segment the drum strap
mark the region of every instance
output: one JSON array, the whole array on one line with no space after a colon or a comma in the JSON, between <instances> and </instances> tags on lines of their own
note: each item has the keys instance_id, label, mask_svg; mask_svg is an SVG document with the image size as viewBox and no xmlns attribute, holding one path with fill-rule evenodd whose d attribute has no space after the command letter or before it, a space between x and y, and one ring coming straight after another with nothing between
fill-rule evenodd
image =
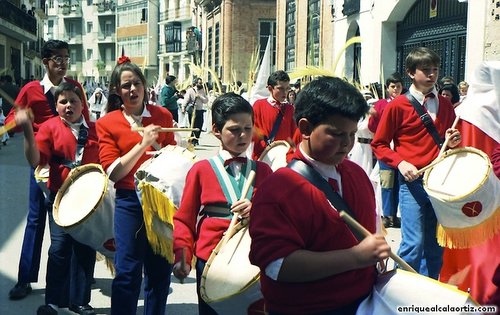
<instances>
[{"instance_id":1,"label":"drum strap","mask_svg":"<svg viewBox=\"0 0 500 315\"><path fill-rule=\"evenodd\" d=\"M421 120L428 132L432 137L435 143L437 144L438 148L442 147L444 140L440 137L431 117L425 109L423 105L421 105L409 91L405 95L419 116Z\"/></svg>"},{"instance_id":2,"label":"drum strap","mask_svg":"<svg viewBox=\"0 0 500 315\"><path fill-rule=\"evenodd\" d=\"M357 219L352 210L341 196L331 188L333 187L313 168L301 160L294 159L286 166L305 178L313 185L324 193L326 197L335 208L338 211L343 210L352 217L355 219ZM359 241L363 240L364 236L355 230L354 230L348 225L350 230Z\"/></svg>"},{"instance_id":3,"label":"drum strap","mask_svg":"<svg viewBox=\"0 0 500 315\"><path fill-rule=\"evenodd\" d=\"M278 115L274 123L271 131L269 137L266 137L265 140L267 145L269 145L273 142L277 132L279 128L283 118L283 114L282 114L281 110L279 110Z\"/></svg>"},{"instance_id":4,"label":"drum strap","mask_svg":"<svg viewBox=\"0 0 500 315\"><path fill-rule=\"evenodd\" d=\"M251 170L256 170L256 162L249 159L247 163L242 164L241 174L238 181L235 178L234 174L231 173L230 165L225 167L223 158L219 155L209 158L208 160L214 171L225 196L228 204L231 205L240 199L243 187L248 179ZM253 193L253 184L249 190L245 198L250 199Z\"/></svg>"}]
</instances>

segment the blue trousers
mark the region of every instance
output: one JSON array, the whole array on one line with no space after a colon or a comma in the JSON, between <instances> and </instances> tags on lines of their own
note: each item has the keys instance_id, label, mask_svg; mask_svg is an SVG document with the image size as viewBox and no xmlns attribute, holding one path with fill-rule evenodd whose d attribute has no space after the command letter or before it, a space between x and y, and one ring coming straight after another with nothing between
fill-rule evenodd
<instances>
[{"instance_id":1,"label":"blue trousers","mask_svg":"<svg viewBox=\"0 0 500 315\"><path fill-rule=\"evenodd\" d=\"M442 265L442 259L443 249L437 243L436 235L437 219L435 215L434 210L427 194L423 187L422 179L420 178L412 182L406 182L400 174L400 192L399 197L401 216L401 227L402 239L398 254L404 260L418 272L423 275L437 279Z\"/></svg>"},{"instance_id":2,"label":"blue trousers","mask_svg":"<svg viewBox=\"0 0 500 315\"><path fill-rule=\"evenodd\" d=\"M160 315L165 313L167 297L170 284L170 277L172 270L172 265L163 257L154 253L147 240L142 209L135 190L118 189L116 193L114 221L114 227L116 250L114 263L116 272L112 285L111 306L111 315L135 315L142 281L143 268L144 266L144 314L151 315Z\"/></svg>"},{"instance_id":3,"label":"blue trousers","mask_svg":"<svg viewBox=\"0 0 500 315\"><path fill-rule=\"evenodd\" d=\"M391 167L383 162L379 160L380 176L381 189L382 197L382 201L383 215L396 217L398 208L399 198L399 181L398 177L399 171Z\"/></svg>"},{"instance_id":4,"label":"blue trousers","mask_svg":"<svg viewBox=\"0 0 500 315\"><path fill-rule=\"evenodd\" d=\"M61 227L55 223L52 213L52 201L49 205L49 224L51 240L48 257L47 268L45 298L46 304L53 304L62 307L67 307L70 305L85 305L90 302L92 281L95 263L96 252L88 246L80 243L75 240ZM55 194L53 194L50 199L53 200Z\"/></svg>"},{"instance_id":5,"label":"blue trousers","mask_svg":"<svg viewBox=\"0 0 500 315\"><path fill-rule=\"evenodd\" d=\"M46 221L47 210L45 197L34 177L34 169L30 168L29 197L29 207L28 214L20 257L18 275L18 283L24 283L37 282L40 265L40 260L44 233Z\"/></svg>"}]
</instances>

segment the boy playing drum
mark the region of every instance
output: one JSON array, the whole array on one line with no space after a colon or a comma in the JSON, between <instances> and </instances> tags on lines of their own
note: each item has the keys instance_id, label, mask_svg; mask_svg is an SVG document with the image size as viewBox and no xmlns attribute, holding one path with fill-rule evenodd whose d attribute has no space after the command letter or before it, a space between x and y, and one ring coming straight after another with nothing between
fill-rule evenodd
<instances>
[{"instance_id":1,"label":"boy playing drum","mask_svg":"<svg viewBox=\"0 0 500 315\"><path fill-rule=\"evenodd\" d=\"M251 193L241 199L241 184L248 179L248 174L253 169L256 173L255 181L252 185L254 193L262 182L272 171L268 165L262 162L247 159L245 153L252 140L253 124L253 113L251 105L242 97L233 93L228 93L217 98L212 105L213 134L221 141L221 149L218 155L210 159L200 161L194 164L188 174L179 210L174 217L174 240L175 264L173 268L174 275L182 280L190 273L193 254L197 257L196 268L198 302L199 314L216 314L214 310L201 299L199 290L202 273L206 262L209 258L212 251L221 239L223 234L227 230L233 215L237 215L242 218L249 218L251 207ZM235 200L226 192L232 190L239 200ZM220 178L228 178L231 184L226 186ZM184 247L186 252L184 266L182 260Z\"/></svg>"},{"instance_id":2,"label":"boy playing drum","mask_svg":"<svg viewBox=\"0 0 500 315\"><path fill-rule=\"evenodd\" d=\"M339 207L334 207L326 197L327 192L320 189L290 166L279 169L262 184L255 197L249 229L252 239L250 261L261 268L261 288L269 314L354 314L360 302L371 292L376 276L375 263L389 256L390 248L382 235L372 235L359 242L338 214ZM376 217L374 192L370 181L362 168L345 158L353 146L358 121L367 113L368 107L364 98L352 85L338 78L322 77L311 82L300 92L295 105L295 117L302 139L293 156L293 162L299 161L330 189L338 193L352 210L356 219L371 232L375 232ZM326 182L331 182L332 188Z\"/></svg>"},{"instance_id":3,"label":"boy playing drum","mask_svg":"<svg viewBox=\"0 0 500 315\"><path fill-rule=\"evenodd\" d=\"M84 107L82 102L84 98L80 89L71 82L62 82L55 90L56 108L59 116L51 118L41 125L35 138L31 117L26 109L19 110L15 116L16 124L23 127L25 139L25 154L29 162L33 167L50 164L48 187L50 191L48 208L51 241L47 269L45 299L46 304L39 307L36 315L57 314L58 307L69 307L73 311L79 314L95 314L93 308L89 305L95 260L95 251L88 246L82 244L73 239L64 229L56 224L52 212L52 206L57 192L68 175L71 169L82 164L99 163L97 137L94 123L86 121L81 113ZM78 264L71 264L72 257L77 260ZM69 277L69 289L66 285Z\"/></svg>"}]
</instances>

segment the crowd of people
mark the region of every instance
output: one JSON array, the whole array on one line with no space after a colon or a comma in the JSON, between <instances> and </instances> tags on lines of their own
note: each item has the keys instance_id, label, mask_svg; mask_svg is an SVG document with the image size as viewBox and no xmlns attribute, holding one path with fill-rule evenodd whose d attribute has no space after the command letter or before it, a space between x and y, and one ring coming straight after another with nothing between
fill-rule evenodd
<instances>
[{"instance_id":1,"label":"crowd of people","mask_svg":"<svg viewBox=\"0 0 500 315\"><path fill-rule=\"evenodd\" d=\"M171 275L184 280L194 267L196 273L199 314L218 314L199 294L203 271L214 249L234 221L246 226L252 238L249 254L250 262L259 268L263 302L250 311L272 314L355 314L360 304L370 295L377 279L377 267L392 254L380 224L387 228L401 228L402 239L398 255L421 275L439 280L443 268L443 249L436 240L437 219L419 170L433 162L442 150L468 145L479 147L489 156L499 177L500 97L495 94L487 108L497 114L482 120L486 127L470 119L454 125L459 108L465 120L474 100L467 102L466 94L476 86L462 82L457 86L448 78L439 82L440 57L428 47L415 48L406 56L405 68L413 83L405 88L401 74L393 73L385 82L385 98L368 100L354 85L340 78L318 77L301 87L301 81L291 85L289 74L280 70L272 73L267 80L268 97L251 104L242 95L243 89L215 97L206 91L204 81L197 77L185 91L177 91L177 77L168 75L155 103L150 101L147 82L140 68L125 56L120 57L111 75L107 97L102 88L96 88L86 102L85 91L79 83L66 77L69 59L68 43L49 39L41 51L47 72L43 79L26 84L18 94L13 109L9 111L5 123L16 121L16 132L24 133L26 157L30 164L29 210L19 265L18 282L8 295L14 301L30 295L32 282L37 282L45 221L48 215L51 241L47 266L45 303L38 308L37 315L54 314L66 307L78 314L93 314L90 291L95 261L95 250L75 239L55 223L52 211L55 195L72 169L90 163L100 164L113 183L116 191L114 206L115 273L111 290L111 315L136 314L141 285L144 281L144 314L166 314ZM178 124L197 128L190 137L197 146L204 125L221 143L220 151L214 157L196 162L188 172L179 208L173 217L173 262L154 251L147 238L142 206L134 185L134 174L149 157L148 153L176 143L173 133L160 130ZM457 267L456 272L471 268L467 280L456 284L480 303L498 305L500 275L497 234L482 245L495 255L482 255L480 261L470 257L478 248L473 247L461 255L466 264ZM259 160L266 148L276 141L290 142L289 165L273 172L270 166ZM35 167L49 163L49 195L45 196L34 178ZM338 210L344 210L369 231L369 235L362 237L343 221ZM497 91L500 69L497 65L486 65L493 79L479 87ZM472 135L483 132L488 138L487 144Z\"/></svg>"}]
</instances>

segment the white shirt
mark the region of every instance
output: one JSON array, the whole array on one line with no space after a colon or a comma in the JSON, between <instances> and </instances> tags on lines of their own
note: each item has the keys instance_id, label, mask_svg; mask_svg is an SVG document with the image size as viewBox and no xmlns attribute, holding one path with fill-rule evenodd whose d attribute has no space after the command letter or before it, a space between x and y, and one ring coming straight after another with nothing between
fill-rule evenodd
<instances>
[{"instance_id":1,"label":"white shirt","mask_svg":"<svg viewBox=\"0 0 500 315\"><path fill-rule=\"evenodd\" d=\"M433 98L429 98L426 103L425 106L427 110L427 111L432 119L435 120L436 118L439 107L439 103L437 90L435 88L429 93L432 93L436 96ZM422 106L425 98L425 95L421 92L417 90L416 89L413 84L412 84L409 89L410 92Z\"/></svg>"}]
</instances>

